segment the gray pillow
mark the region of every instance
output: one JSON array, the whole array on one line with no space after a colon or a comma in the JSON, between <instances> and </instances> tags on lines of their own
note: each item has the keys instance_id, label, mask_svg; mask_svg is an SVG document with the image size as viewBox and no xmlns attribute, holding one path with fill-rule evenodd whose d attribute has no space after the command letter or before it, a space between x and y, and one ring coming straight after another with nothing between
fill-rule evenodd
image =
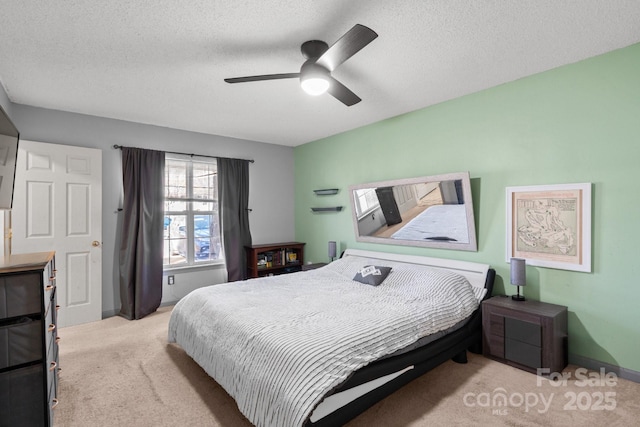
<instances>
[{"instance_id":1,"label":"gray pillow","mask_svg":"<svg viewBox=\"0 0 640 427\"><path fill-rule=\"evenodd\" d=\"M391 267L377 266L365 266L356 274L353 280L365 284L376 286L380 285L386 278L392 269Z\"/></svg>"}]
</instances>

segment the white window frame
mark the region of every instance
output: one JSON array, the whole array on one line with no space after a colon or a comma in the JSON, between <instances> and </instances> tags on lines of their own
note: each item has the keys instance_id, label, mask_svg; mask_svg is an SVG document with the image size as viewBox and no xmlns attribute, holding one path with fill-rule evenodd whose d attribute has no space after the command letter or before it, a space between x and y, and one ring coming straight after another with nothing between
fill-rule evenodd
<instances>
[{"instance_id":1,"label":"white window frame","mask_svg":"<svg viewBox=\"0 0 640 427\"><path fill-rule=\"evenodd\" d=\"M376 195L376 203L370 206L363 207L360 202L362 196L364 196L366 192L371 192L375 193L375 188L368 188L366 189L359 189L355 190L355 195L354 199L356 207L356 215L358 219L362 218L371 212L379 208L380 205Z\"/></svg>"},{"instance_id":2,"label":"white window frame","mask_svg":"<svg viewBox=\"0 0 640 427\"><path fill-rule=\"evenodd\" d=\"M163 271L186 269L194 269L205 267L224 265L225 262L222 249L220 250L218 259L206 261L195 261L194 245L195 235L193 226L195 216L200 215L214 215L217 219L216 224L219 224L219 211L210 210L194 210L194 203L203 202L213 202L217 204L218 199L196 199L193 195L193 169L194 163L204 163L215 164L217 169L217 160L214 158L200 158L194 159L190 156L169 153L165 153L165 160L170 161L177 161L186 163L186 185L187 197L183 198L179 197L165 197L165 201L176 201L186 203L186 209L183 211L176 210L164 211L164 216L177 215L184 215L186 218L185 223L187 239L186 244L187 254L186 263L176 264L163 264ZM165 181L165 195L167 184ZM163 237L163 246L166 241Z\"/></svg>"}]
</instances>

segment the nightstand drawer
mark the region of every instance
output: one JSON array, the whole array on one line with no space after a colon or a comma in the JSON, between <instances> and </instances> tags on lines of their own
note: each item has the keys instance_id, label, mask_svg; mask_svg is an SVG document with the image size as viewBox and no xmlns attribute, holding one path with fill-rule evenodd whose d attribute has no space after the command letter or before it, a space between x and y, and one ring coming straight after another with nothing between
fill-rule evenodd
<instances>
[{"instance_id":1,"label":"nightstand drawer","mask_svg":"<svg viewBox=\"0 0 640 427\"><path fill-rule=\"evenodd\" d=\"M542 357L541 348L519 341L511 339L505 339L505 359L533 368L540 368L542 363Z\"/></svg>"},{"instance_id":2,"label":"nightstand drawer","mask_svg":"<svg viewBox=\"0 0 640 427\"><path fill-rule=\"evenodd\" d=\"M535 346L540 347L541 345L541 328L540 324L521 320L509 317L505 317L505 338L516 340Z\"/></svg>"}]
</instances>

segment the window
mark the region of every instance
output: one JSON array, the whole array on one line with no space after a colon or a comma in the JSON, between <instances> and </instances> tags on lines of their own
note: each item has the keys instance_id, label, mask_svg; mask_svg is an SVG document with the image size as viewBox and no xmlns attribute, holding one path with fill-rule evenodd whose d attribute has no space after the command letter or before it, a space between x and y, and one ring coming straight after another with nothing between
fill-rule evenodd
<instances>
[{"instance_id":1,"label":"window","mask_svg":"<svg viewBox=\"0 0 640 427\"><path fill-rule=\"evenodd\" d=\"M217 164L215 160L207 161L196 161L189 158L182 158L167 154L165 164L164 249L164 258L163 263L165 267L190 266L217 263L222 260L218 214L217 179Z\"/></svg>"},{"instance_id":2,"label":"window","mask_svg":"<svg viewBox=\"0 0 640 427\"><path fill-rule=\"evenodd\" d=\"M356 195L355 199L356 211L358 218L369 212L375 209L379 206L379 202L374 188L363 189L355 190Z\"/></svg>"}]
</instances>

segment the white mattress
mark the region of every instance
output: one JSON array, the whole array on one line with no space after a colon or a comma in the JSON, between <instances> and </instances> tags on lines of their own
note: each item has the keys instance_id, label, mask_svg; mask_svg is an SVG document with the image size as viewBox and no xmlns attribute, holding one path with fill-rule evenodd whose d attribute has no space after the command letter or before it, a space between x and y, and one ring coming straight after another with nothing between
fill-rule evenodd
<instances>
[{"instance_id":1,"label":"white mattress","mask_svg":"<svg viewBox=\"0 0 640 427\"><path fill-rule=\"evenodd\" d=\"M351 279L360 268L371 263L369 259L351 256L334 262L325 267L311 271L213 286L196 290L181 300L172 312L168 336L170 342L176 342L235 399L241 412L256 426L301 426L321 400L355 371L371 362L405 347L428 335L449 328L473 313L481 298L463 276L427 267L379 260L375 264L393 267L383 285L375 287L356 282Z\"/></svg>"},{"instance_id":2,"label":"white mattress","mask_svg":"<svg viewBox=\"0 0 640 427\"><path fill-rule=\"evenodd\" d=\"M455 205L437 205L429 207L392 235L391 237L395 239L410 240L442 240L446 239L460 243L469 243L469 233L467 224L466 209L465 204L457 204Z\"/></svg>"}]
</instances>

